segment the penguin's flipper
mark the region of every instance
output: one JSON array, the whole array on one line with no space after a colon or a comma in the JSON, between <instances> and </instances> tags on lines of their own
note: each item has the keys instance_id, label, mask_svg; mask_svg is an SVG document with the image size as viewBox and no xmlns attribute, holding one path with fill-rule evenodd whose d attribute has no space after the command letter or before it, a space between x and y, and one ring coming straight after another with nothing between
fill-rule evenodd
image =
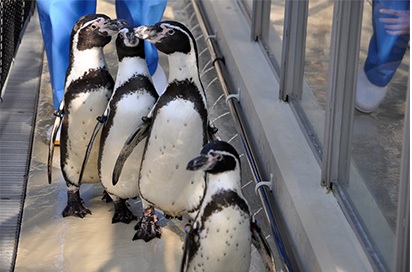
<instances>
[{"instance_id":1,"label":"penguin's flipper","mask_svg":"<svg viewBox=\"0 0 412 272\"><path fill-rule=\"evenodd\" d=\"M151 122L147 120L145 121L144 121L142 125L138 126L136 130L129 136L119 154L114 167L112 181L113 185L116 185L119 179L123 167L125 162L130 155L134 149L149 133L151 126Z\"/></svg>"},{"instance_id":2,"label":"penguin's flipper","mask_svg":"<svg viewBox=\"0 0 412 272\"><path fill-rule=\"evenodd\" d=\"M255 220L251 220L252 242L254 246L255 246L259 253L264 263L267 272L268 271L276 271L275 262L274 257L269 245L264 237L258 224Z\"/></svg>"},{"instance_id":3,"label":"penguin's flipper","mask_svg":"<svg viewBox=\"0 0 412 272\"><path fill-rule=\"evenodd\" d=\"M185 238L183 250L183 256L182 258L180 271L183 272L187 271L189 262L192 257L193 254L199 246L198 242L199 238L197 228L192 225Z\"/></svg>"},{"instance_id":4,"label":"penguin's flipper","mask_svg":"<svg viewBox=\"0 0 412 272\"><path fill-rule=\"evenodd\" d=\"M54 114L55 118L50 137L48 157L48 167L47 165L48 172L48 183L51 184L52 180L52 169L54 150L55 142L57 134L61 124L62 119L64 115L64 110L63 112L64 106L64 101L62 101L57 112Z\"/></svg>"},{"instance_id":5,"label":"penguin's flipper","mask_svg":"<svg viewBox=\"0 0 412 272\"><path fill-rule=\"evenodd\" d=\"M97 119L98 121L95 127L90 140L87 147L84 157L81 169L79 176L78 184L81 184L82 178L92 149L95 139L101 128L104 123L105 123L107 116L103 115L104 116L99 116Z\"/></svg>"},{"instance_id":6,"label":"penguin's flipper","mask_svg":"<svg viewBox=\"0 0 412 272\"><path fill-rule=\"evenodd\" d=\"M217 135L218 129L214 124L209 123L208 126L208 133L209 139L210 141L214 141L221 140L219 136Z\"/></svg>"}]
</instances>

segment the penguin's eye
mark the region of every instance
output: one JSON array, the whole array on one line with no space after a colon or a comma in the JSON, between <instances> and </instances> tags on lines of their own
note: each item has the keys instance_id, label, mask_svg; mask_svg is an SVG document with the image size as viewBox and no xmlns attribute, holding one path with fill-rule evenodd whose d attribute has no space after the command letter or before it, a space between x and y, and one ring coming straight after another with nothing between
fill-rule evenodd
<instances>
[{"instance_id":1,"label":"penguin's eye","mask_svg":"<svg viewBox=\"0 0 412 272\"><path fill-rule=\"evenodd\" d=\"M124 36L122 32L119 32L118 34L121 39L124 39Z\"/></svg>"},{"instance_id":2,"label":"penguin's eye","mask_svg":"<svg viewBox=\"0 0 412 272\"><path fill-rule=\"evenodd\" d=\"M173 35L175 32L175 30L173 29L169 29L168 32L169 35Z\"/></svg>"},{"instance_id":3,"label":"penguin's eye","mask_svg":"<svg viewBox=\"0 0 412 272\"><path fill-rule=\"evenodd\" d=\"M92 29L96 29L98 27L94 24L92 24L91 27Z\"/></svg>"},{"instance_id":4,"label":"penguin's eye","mask_svg":"<svg viewBox=\"0 0 412 272\"><path fill-rule=\"evenodd\" d=\"M223 157L222 155L215 152L210 152L209 154L213 157L218 161L220 161L224 158Z\"/></svg>"}]
</instances>

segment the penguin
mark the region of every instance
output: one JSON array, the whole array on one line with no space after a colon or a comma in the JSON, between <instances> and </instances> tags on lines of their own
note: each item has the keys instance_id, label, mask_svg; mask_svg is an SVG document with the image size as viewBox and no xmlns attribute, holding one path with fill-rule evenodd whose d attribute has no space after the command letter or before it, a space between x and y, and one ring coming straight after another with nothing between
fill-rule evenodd
<instances>
[{"instance_id":1,"label":"penguin","mask_svg":"<svg viewBox=\"0 0 412 272\"><path fill-rule=\"evenodd\" d=\"M49 147L49 183L51 183L51 169L55 135L61 122L61 128L60 151L61 155L60 162L61 171L66 182L68 199L67 205L62 212L63 217L74 216L82 218L92 212L84 204L80 196L79 189L82 182L99 182L97 162L98 156L98 146L90 152L88 165L84 172L83 179L79 180L84 154L90 140L93 130L96 118L103 113L110 98L114 87L114 81L107 68L102 48L111 41L111 37L116 34L122 24L116 20L112 20L104 14L90 14L80 17L73 28L70 40L70 59L65 82L65 93L56 118Z\"/></svg>"},{"instance_id":2,"label":"penguin","mask_svg":"<svg viewBox=\"0 0 412 272\"><path fill-rule=\"evenodd\" d=\"M149 41L161 52L167 55L169 63L169 71L168 84L164 92L160 97L146 119L146 122L131 135L120 153L113 172L113 181L116 185L122 166L135 144L148 135L140 171L139 187L144 213L135 227L137 231L133 239L142 239L148 241L156 237L160 237L160 229L156 222L155 208L161 210L167 218L179 218L185 214L194 214L198 208L203 197L205 188L205 174L199 171L195 172L186 171L185 166L188 161L195 156L198 150L208 142L208 114L206 98L199 74L198 65L198 54L195 39L187 27L177 21L163 21L151 26L141 26L135 29L136 36Z\"/></svg>"},{"instance_id":3,"label":"penguin","mask_svg":"<svg viewBox=\"0 0 412 272\"><path fill-rule=\"evenodd\" d=\"M273 255L265 239L259 234L260 230L251 215L249 205L241 189L241 168L239 155L232 145L223 141L211 141L202 148L199 156L191 160L187 165L186 169L190 171L205 171L208 175L206 192L200 208L188 233L185 240L181 265L181 271L231 271L236 272L249 271L250 267L252 243L256 246L264 261L267 271L275 271Z\"/></svg>"},{"instance_id":4,"label":"penguin","mask_svg":"<svg viewBox=\"0 0 412 272\"><path fill-rule=\"evenodd\" d=\"M124 167L117 186L114 186L112 180L112 173L117 157L122 147L123 143L134 129L143 123L142 118L147 115L154 105L158 98L158 94L152 82L145 58L144 41L135 37L133 26L125 26L119 32L116 41L116 47L118 59L118 69L113 93L104 114L98 118L99 122L95 129L100 129L100 124L103 124L100 141L100 145L98 163L99 177L102 184L106 191L113 201L114 205L114 214L111 223L122 222L127 224L138 218L129 210L126 204L127 199L139 196L138 183L141 162L146 141L141 141L138 146L134 149ZM87 149L91 149L92 142ZM96 130L92 135L97 135ZM85 162L88 160L86 155Z\"/></svg>"},{"instance_id":5,"label":"penguin","mask_svg":"<svg viewBox=\"0 0 412 272\"><path fill-rule=\"evenodd\" d=\"M251 256L251 243L252 237L250 229L250 208L241 190L240 163L239 155L231 145L222 141L213 141L203 147L199 156L191 160L187 165L186 169L190 171L203 170L208 174L207 189L203 200L190 231L185 240L184 249L184 256L182 260L181 271L249 271Z\"/></svg>"}]
</instances>

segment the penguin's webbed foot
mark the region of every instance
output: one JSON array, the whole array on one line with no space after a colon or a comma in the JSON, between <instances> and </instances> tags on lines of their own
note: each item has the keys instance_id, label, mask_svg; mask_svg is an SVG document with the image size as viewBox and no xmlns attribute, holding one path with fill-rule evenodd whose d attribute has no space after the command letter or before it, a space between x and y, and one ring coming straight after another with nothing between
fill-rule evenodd
<instances>
[{"instance_id":1,"label":"penguin's webbed foot","mask_svg":"<svg viewBox=\"0 0 412 272\"><path fill-rule=\"evenodd\" d=\"M137 220L137 217L132 213L128 207L126 202L124 199L120 199L120 201L115 201L114 204L115 211L112 219L112 224L119 222L121 222L127 224L134 220Z\"/></svg>"},{"instance_id":2,"label":"penguin's webbed foot","mask_svg":"<svg viewBox=\"0 0 412 272\"><path fill-rule=\"evenodd\" d=\"M165 214L165 218L169 220L172 219L179 219L177 220L182 221L183 217L181 216L175 216L167 214Z\"/></svg>"},{"instance_id":3,"label":"penguin's webbed foot","mask_svg":"<svg viewBox=\"0 0 412 272\"><path fill-rule=\"evenodd\" d=\"M88 214L92 214L92 213L88 208L84 206L84 203L80 196L79 191L79 190L75 191L68 191L68 200L67 205L63 211L62 210L62 215L63 217L72 216L83 218Z\"/></svg>"},{"instance_id":4,"label":"penguin's webbed foot","mask_svg":"<svg viewBox=\"0 0 412 272\"><path fill-rule=\"evenodd\" d=\"M106 201L105 202L105 203L109 203L113 201L109 194L108 194L106 190L104 190L103 193L102 200Z\"/></svg>"},{"instance_id":5,"label":"penguin's webbed foot","mask_svg":"<svg viewBox=\"0 0 412 272\"><path fill-rule=\"evenodd\" d=\"M153 207L148 207L150 208L145 209L143 215L138 222L135 227L136 232L133 238L133 240L143 239L146 243L154 238L159 238L161 237L161 233L160 228L156 223L158 220Z\"/></svg>"}]
</instances>

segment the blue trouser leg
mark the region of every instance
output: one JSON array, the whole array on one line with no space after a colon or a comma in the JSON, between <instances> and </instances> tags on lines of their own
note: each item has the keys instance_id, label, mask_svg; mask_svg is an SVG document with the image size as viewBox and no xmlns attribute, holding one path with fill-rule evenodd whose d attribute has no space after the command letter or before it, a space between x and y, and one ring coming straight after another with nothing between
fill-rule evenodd
<instances>
[{"instance_id":1,"label":"blue trouser leg","mask_svg":"<svg viewBox=\"0 0 412 272\"><path fill-rule=\"evenodd\" d=\"M96 1L88 0L89 1L73 0L37 0L37 5L41 28L48 62L50 77L53 93L53 100L54 110L58 109L60 102L63 97L66 72L69 62L70 36L73 26L82 15L95 13L96 9Z\"/></svg>"},{"instance_id":2,"label":"blue trouser leg","mask_svg":"<svg viewBox=\"0 0 412 272\"><path fill-rule=\"evenodd\" d=\"M167 0L152 0L140 1L120 0L116 0L116 12L117 18L126 19L132 26L148 25L152 25L160 21L161 21L165 9L167 4ZM147 41L145 41L145 48L146 60L148 64L149 70L152 76L156 70L158 62L158 54L157 50L154 45L151 44Z\"/></svg>"},{"instance_id":3,"label":"blue trouser leg","mask_svg":"<svg viewBox=\"0 0 412 272\"><path fill-rule=\"evenodd\" d=\"M398 0L390 1L373 0L373 29L374 31L370 41L368 55L364 67L364 71L370 82L377 86L382 87L386 86L390 81L401 63L403 57L409 42L409 35L394 36L387 33L384 27L384 23L379 22L379 18L386 17L391 17L388 15L380 14L379 10L383 8L387 9L402 10L409 10L409 1Z\"/></svg>"}]
</instances>

